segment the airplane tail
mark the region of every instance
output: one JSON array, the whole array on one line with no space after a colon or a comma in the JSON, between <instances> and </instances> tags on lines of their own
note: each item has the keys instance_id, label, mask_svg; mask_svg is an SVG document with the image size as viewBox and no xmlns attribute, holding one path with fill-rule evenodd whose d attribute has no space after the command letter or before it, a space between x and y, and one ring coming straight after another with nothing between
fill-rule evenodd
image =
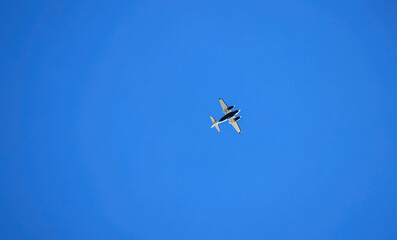
<instances>
[{"instance_id":1,"label":"airplane tail","mask_svg":"<svg viewBox=\"0 0 397 240\"><path fill-rule=\"evenodd\" d=\"M220 132L220 128L217 121L212 117L214 116L210 116L211 120L212 120L213 124L211 127L212 129L215 125L215 127L218 131L219 132Z\"/></svg>"}]
</instances>

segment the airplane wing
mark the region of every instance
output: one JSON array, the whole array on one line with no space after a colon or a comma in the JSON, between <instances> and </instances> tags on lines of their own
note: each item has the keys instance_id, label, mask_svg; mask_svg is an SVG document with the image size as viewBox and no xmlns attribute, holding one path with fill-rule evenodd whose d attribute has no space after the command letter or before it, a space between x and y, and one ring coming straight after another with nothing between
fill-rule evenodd
<instances>
[{"instance_id":1,"label":"airplane wing","mask_svg":"<svg viewBox=\"0 0 397 240\"><path fill-rule=\"evenodd\" d=\"M238 121L233 121L229 120L229 123L232 124L232 125L238 133L241 133L242 132L237 122Z\"/></svg>"},{"instance_id":2,"label":"airplane wing","mask_svg":"<svg viewBox=\"0 0 397 240\"><path fill-rule=\"evenodd\" d=\"M225 115L231 111L232 110L228 110L228 106L227 105L222 98L219 98L219 101L223 110L223 112Z\"/></svg>"},{"instance_id":3,"label":"airplane wing","mask_svg":"<svg viewBox=\"0 0 397 240\"><path fill-rule=\"evenodd\" d=\"M241 133L242 132L237 122L233 122L232 124L235 129L238 133Z\"/></svg>"}]
</instances>

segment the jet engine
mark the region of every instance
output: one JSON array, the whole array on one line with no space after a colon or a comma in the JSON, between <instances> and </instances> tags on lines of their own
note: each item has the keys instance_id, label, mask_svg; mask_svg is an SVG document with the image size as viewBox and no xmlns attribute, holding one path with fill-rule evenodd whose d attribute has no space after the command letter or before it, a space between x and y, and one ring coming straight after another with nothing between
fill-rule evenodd
<instances>
[{"instance_id":1,"label":"jet engine","mask_svg":"<svg viewBox=\"0 0 397 240\"><path fill-rule=\"evenodd\" d=\"M226 109L231 110L236 106L232 105L234 106L230 106Z\"/></svg>"},{"instance_id":2,"label":"jet engine","mask_svg":"<svg viewBox=\"0 0 397 240\"><path fill-rule=\"evenodd\" d=\"M237 116L239 117L235 117L234 120L235 122L236 120L236 122L242 118L241 116Z\"/></svg>"}]
</instances>

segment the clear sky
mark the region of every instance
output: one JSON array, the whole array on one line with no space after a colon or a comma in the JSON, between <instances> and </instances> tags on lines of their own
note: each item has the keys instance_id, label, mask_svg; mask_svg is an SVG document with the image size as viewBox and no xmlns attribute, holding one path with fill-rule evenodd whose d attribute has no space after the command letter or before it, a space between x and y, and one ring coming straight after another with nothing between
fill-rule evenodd
<instances>
[{"instance_id":1,"label":"clear sky","mask_svg":"<svg viewBox=\"0 0 397 240\"><path fill-rule=\"evenodd\" d=\"M193 239L397 239L397 3L393 1L236 1L2 1L0 11L0 239ZM221 134L212 128L209 116L222 117L219 97L240 109L242 134L237 134L229 123L220 124Z\"/></svg>"}]
</instances>

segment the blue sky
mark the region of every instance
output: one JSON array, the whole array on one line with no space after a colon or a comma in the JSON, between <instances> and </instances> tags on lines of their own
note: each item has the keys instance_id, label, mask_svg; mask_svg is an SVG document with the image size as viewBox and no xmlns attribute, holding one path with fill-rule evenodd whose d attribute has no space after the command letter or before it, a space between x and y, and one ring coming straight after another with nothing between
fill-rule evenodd
<instances>
[{"instance_id":1,"label":"blue sky","mask_svg":"<svg viewBox=\"0 0 397 240\"><path fill-rule=\"evenodd\" d=\"M9 1L1 4L0 97L0 239L393 239L397 239L397 115L396 111L397 73L397 47L396 4L392 1L247 1L28 1ZM240 109L242 134L238 134L228 123L221 124L221 134L211 127L210 114L219 119L222 115L218 97Z\"/></svg>"}]
</instances>

